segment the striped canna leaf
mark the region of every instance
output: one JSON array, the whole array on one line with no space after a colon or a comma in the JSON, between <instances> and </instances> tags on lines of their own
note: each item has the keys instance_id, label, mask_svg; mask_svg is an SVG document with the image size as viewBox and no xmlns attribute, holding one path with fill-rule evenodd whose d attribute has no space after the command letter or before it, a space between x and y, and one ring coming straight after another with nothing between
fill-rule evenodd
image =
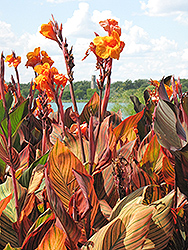
<instances>
[{"instance_id":1,"label":"striped canna leaf","mask_svg":"<svg viewBox=\"0 0 188 250\"><path fill-rule=\"evenodd\" d=\"M10 243L12 247L17 247L19 246L18 237L17 233L13 230L13 224L7 216L2 213L2 215L0 217L0 249L2 249L8 244L6 243Z\"/></svg>"},{"instance_id":2,"label":"striped canna leaf","mask_svg":"<svg viewBox=\"0 0 188 250\"><path fill-rule=\"evenodd\" d=\"M175 178L175 172L174 168L170 162L170 161L167 156L164 156L163 159L162 171L164 178L164 179L166 183L171 185L174 186Z\"/></svg>"},{"instance_id":3,"label":"striped canna leaf","mask_svg":"<svg viewBox=\"0 0 188 250\"><path fill-rule=\"evenodd\" d=\"M32 174L32 172L35 168L37 166L40 164L41 165L45 165L48 158L49 152L48 152L35 161L23 172L18 180L19 183L24 187L28 188L29 186L30 181Z\"/></svg>"},{"instance_id":4,"label":"striped canna leaf","mask_svg":"<svg viewBox=\"0 0 188 250\"><path fill-rule=\"evenodd\" d=\"M12 198L12 193L0 201L0 217L3 211L6 207L8 203L9 203Z\"/></svg>"},{"instance_id":5,"label":"striped canna leaf","mask_svg":"<svg viewBox=\"0 0 188 250\"><path fill-rule=\"evenodd\" d=\"M110 218L110 220L112 220L119 215L119 214L124 206L133 200L138 197L140 197L140 199L144 205L148 205L162 197L162 193L161 188L159 185L147 185L149 186L142 187L136 190L118 202L117 203L115 207L113 209Z\"/></svg>"},{"instance_id":6,"label":"striped canna leaf","mask_svg":"<svg viewBox=\"0 0 188 250\"><path fill-rule=\"evenodd\" d=\"M49 177L52 187L61 200L66 209L67 208L69 207L69 202L73 192L77 186L78 185L77 181L72 181L74 180L74 176L72 172L73 167L74 168L83 173L87 174L87 172L84 167L80 160L65 146L66 145L58 140L57 141L49 155L48 167L49 171Z\"/></svg>"},{"instance_id":7,"label":"striped canna leaf","mask_svg":"<svg viewBox=\"0 0 188 250\"><path fill-rule=\"evenodd\" d=\"M84 107L84 108L80 116L81 123L85 122L84 121L88 123L89 125L89 120L91 115L95 115L98 110L99 106L99 95L95 92L92 97L89 101Z\"/></svg>"},{"instance_id":8,"label":"striped canna leaf","mask_svg":"<svg viewBox=\"0 0 188 250\"><path fill-rule=\"evenodd\" d=\"M66 235L64 231L60 229L54 224L53 224L47 232L43 238L40 244L37 248L36 250L53 250L58 249L65 250L67 249L65 245L65 243Z\"/></svg>"},{"instance_id":9,"label":"striped canna leaf","mask_svg":"<svg viewBox=\"0 0 188 250\"><path fill-rule=\"evenodd\" d=\"M4 249L2 250L20 250L20 248L16 248L10 247L12 246L8 243Z\"/></svg>"},{"instance_id":10,"label":"striped canna leaf","mask_svg":"<svg viewBox=\"0 0 188 250\"><path fill-rule=\"evenodd\" d=\"M129 250L136 249L163 249L167 246L169 241L173 235L174 229L173 217L171 212L171 208L173 204L173 199L174 193L172 192L163 198L154 202L149 205L142 204L143 198L140 196L130 200L127 204L125 197L125 202L121 209L117 215L111 222L102 228L95 234L91 237L87 243L82 247L82 250L89 249L96 250L109 249L113 250L118 249L125 249Z\"/></svg>"},{"instance_id":11,"label":"striped canna leaf","mask_svg":"<svg viewBox=\"0 0 188 250\"><path fill-rule=\"evenodd\" d=\"M150 141L151 141L152 137L152 132L150 131L141 142L138 149L137 154L137 161L139 162L141 161L148 146Z\"/></svg>"},{"instance_id":12,"label":"striped canna leaf","mask_svg":"<svg viewBox=\"0 0 188 250\"><path fill-rule=\"evenodd\" d=\"M28 233L22 245L21 250L34 249L36 249L42 240L44 236L48 231L52 225L55 221L55 215L48 210L45 213L40 216L31 228Z\"/></svg>"},{"instance_id":13,"label":"striped canna leaf","mask_svg":"<svg viewBox=\"0 0 188 250\"><path fill-rule=\"evenodd\" d=\"M65 144L77 158L81 161L82 161L82 155L80 143L78 135L71 133L66 129L65 134L66 132L66 135L64 139L64 142ZM89 144L87 140L83 138L83 142L84 150L86 159L86 163L88 161L89 153Z\"/></svg>"},{"instance_id":14,"label":"striped canna leaf","mask_svg":"<svg viewBox=\"0 0 188 250\"><path fill-rule=\"evenodd\" d=\"M144 111L145 109L142 110L142 111L134 115L130 116L123 121L115 128L114 129L114 133L117 139L117 140L121 138L121 137L126 135L127 131L131 128L137 126L137 124L143 116L144 115Z\"/></svg>"},{"instance_id":15,"label":"striped canna leaf","mask_svg":"<svg viewBox=\"0 0 188 250\"><path fill-rule=\"evenodd\" d=\"M102 228L93 236L89 240L83 248L82 246L82 250L89 249L95 250L109 249L113 250L118 249L139 249L140 246L143 246L147 236L150 224L150 222L154 208L145 206L142 204L137 204L138 197L131 202L126 205L121 211L118 217L114 218L111 222Z\"/></svg>"},{"instance_id":16,"label":"striped canna leaf","mask_svg":"<svg viewBox=\"0 0 188 250\"><path fill-rule=\"evenodd\" d=\"M152 221L150 227L150 228L147 239L144 245L143 249L154 249L159 250L163 249L167 246L169 241L173 235L174 230L175 228L173 218L171 211L172 205L173 207L173 202L174 192L171 192L163 198L152 203L150 206L155 207L155 212L152 217Z\"/></svg>"},{"instance_id":17,"label":"striped canna leaf","mask_svg":"<svg viewBox=\"0 0 188 250\"><path fill-rule=\"evenodd\" d=\"M146 150L141 161L142 168L153 178L154 178L155 180L156 176L154 176L154 171L155 167L159 154L161 147L159 143L158 142L157 137L155 134L151 139L148 145L147 146Z\"/></svg>"},{"instance_id":18,"label":"striped canna leaf","mask_svg":"<svg viewBox=\"0 0 188 250\"><path fill-rule=\"evenodd\" d=\"M186 137L185 132L179 120L177 107L173 104L167 101L162 101L164 100L160 99L157 106L155 113L154 128L154 130L158 138L158 140L161 145L169 150L178 150L182 148L186 143L185 144Z\"/></svg>"},{"instance_id":19,"label":"striped canna leaf","mask_svg":"<svg viewBox=\"0 0 188 250\"><path fill-rule=\"evenodd\" d=\"M99 173L94 174L94 184L96 195L97 193L98 200L106 200L108 204L112 207L114 207L118 199L118 195L116 187L114 182L113 171L113 167L111 163L109 166L102 171L98 172Z\"/></svg>"},{"instance_id":20,"label":"striped canna leaf","mask_svg":"<svg viewBox=\"0 0 188 250\"><path fill-rule=\"evenodd\" d=\"M96 149L95 162L97 164L103 155L108 145L111 146L112 143L113 145L114 139L115 138L111 138L113 135L113 133L110 133L112 129L111 128L111 127L114 128L121 122L121 120L117 114L112 114L104 119L100 127L100 129L98 139L96 143L97 143ZM96 134L97 134L98 127L97 127L94 132L94 138L96 138Z\"/></svg>"},{"instance_id":21,"label":"striped canna leaf","mask_svg":"<svg viewBox=\"0 0 188 250\"><path fill-rule=\"evenodd\" d=\"M81 231L78 227L76 223L66 210L61 200L52 187L50 179L48 175L49 174L48 169L49 168L46 168L45 173L45 181L47 190L47 194L50 205L55 214L58 218L62 225L69 239L71 245L77 245L78 241L81 236Z\"/></svg>"},{"instance_id":22,"label":"striped canna leaf","mask_svg":"<svg viewBox=\"0 0 188 250\"><path fill-rule=\"evenodd\" d=\"M13 223L17 221L17 216L15 207L15 203L14 192L10 201L7 205L3 212ZM7 197L9 195L13 192L13 187L12 180L9 176L6 181L6 182L0 185L0 201ZM18 196L18 197L20 208L22 204L23 206L23 202L25 198L26 193L26 189L24 188L17 182Z\"/></svg>"},{"instance_id":23,"label":"striped canna leaf","mask_svg":"<svg viewBox=\"0 0 188 250\"><path fill-rule=\"evenodd\" d=\"M77 208L77 204L79 204L79 206L77 210L79 211L81 215L81 219L86 216L86 233L88 237L90 237L92 233L92 230L96 214L99 206L99 202L98 200L95 192L93 183L94 183L93 177L87 174L84 174L78 171L73 169L73 172L76 178L81 190L82 190L83 197L80 202L80 205L78 201L77 200L75 205ZM87 217L86 215L87 213Z\"/></svg>"}]
</instances>

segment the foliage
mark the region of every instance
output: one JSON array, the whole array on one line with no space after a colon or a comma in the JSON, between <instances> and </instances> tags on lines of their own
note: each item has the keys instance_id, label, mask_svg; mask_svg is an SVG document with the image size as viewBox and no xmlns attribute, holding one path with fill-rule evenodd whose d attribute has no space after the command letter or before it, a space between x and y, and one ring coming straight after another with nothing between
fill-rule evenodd
<instances>
[{"instance_id":1,"label":"foliage","mask_svg":"<svg viewBox=\"0 0 188 250\"><path fill-rule=\"evenodd\" d=\"M111 74L114 59L119 59L124 45L120 40L121 30L116 20L108 19L99 23L109 35L102 37L97 35L86 52L84 59L92 52L96 57L96 67L99 72L98 91L93 94L79 115L75 97L78 93L77 88L74 92L73 77L74 58L72 48L69 51L67 41L62 35L62 27L52 17L52 21L41 26L40 34L57 43L64 57L68 76L59 73L48 54L38 48L28 53L26 66L33 68L35 76L34 82L29 83L29 95L26 99L21 95L18 68L21 59L14 54L7 56L7 61L15 68L16 82L12 76L12 82L5 86L4 77L4 56L1 54L0 81L0 92L1 96L0 105L1 112L0 127L0 236L0 249L50 249L68 249L73 250L84 249L170 249L187 249L188 245L187 238L188 226L187 217L188 175L187 177L188 155L187 137L188 133L188 105L187 92L183 93L180 78L177 82L170 76L159 81L150 80L152 87L145 90L146 81L139 80L135 81L135 86L142 88L142 100L133 94L137 93L128 79L125 84L118 83L111 86ZM135 113L122 120L121 112L111 112L107 111L111 88L114 92L118 86L134 93L129 92L134 106ZM67 79L69 83L70 94L74 107L63 110L62 99L68 90L65 86ZM53 113L49 103L53 100L57 104L58 113ZM90 96L92 91L87 91L85 95ZM37 97L34 89L38 89ZM80 91L86 91L84 86Z\"/></svg>"}]
</instances>

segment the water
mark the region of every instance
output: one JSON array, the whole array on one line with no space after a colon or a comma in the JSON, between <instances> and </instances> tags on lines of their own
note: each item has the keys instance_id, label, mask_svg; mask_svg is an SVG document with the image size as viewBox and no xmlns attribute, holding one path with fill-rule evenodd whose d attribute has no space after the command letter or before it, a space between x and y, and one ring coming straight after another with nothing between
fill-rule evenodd
<instances>
[{"instance_id":1,"label":"water","mask_svg":"<svg viewBox=\"0 0 188 250\"><path fill-rule=\"evenodd\" d=\"M79 102L77 104L78 111L80 115L83 109L86 104L87 103L83 102L85 103ZM65 110L69 107L73 106L72 107L74 111L73 104L71 102L69 103L63 103L64 109ZM108 103L107 110L111 111L113 108L115 104L116 103ZM52 108L54 111L55 112L57 111L57 107L56 103L51 103ZM121 103L121 105L126 105L123 103Z\"/></svg>"}]
</instances>

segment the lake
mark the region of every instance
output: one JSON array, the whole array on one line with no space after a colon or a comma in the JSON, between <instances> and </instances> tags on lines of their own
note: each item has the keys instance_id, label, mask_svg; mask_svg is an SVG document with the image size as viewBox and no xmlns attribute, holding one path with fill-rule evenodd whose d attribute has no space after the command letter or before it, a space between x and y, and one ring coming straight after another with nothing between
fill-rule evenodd
<instances>
[{"instance_id":1,"label":"lake","mask_svg":"<svg viewBox=\"0 0 188 250\"><path fill-rule=\"evenodd\" d=\"M81 114L82 111L86 103L84 102L85 103L79 102L77 102L77 106L79 114ZM64 109L65 110L69 107L71 107L71 105L74 111L73 104L71 102L69 103L70 102L66 103L67 102L63 103ZM114 103L108 103L107 110L110 111L111 111L116 104ZM55 103L51 103L52 108L54 111L55 113L57 110L57 105ZM122 114L124 119L127 117L125 116L127 115L123 114L123 110L122 109ZM124 106L127 104L123 103L118 103L122 106Z\"/></svg>"}]
</instances>

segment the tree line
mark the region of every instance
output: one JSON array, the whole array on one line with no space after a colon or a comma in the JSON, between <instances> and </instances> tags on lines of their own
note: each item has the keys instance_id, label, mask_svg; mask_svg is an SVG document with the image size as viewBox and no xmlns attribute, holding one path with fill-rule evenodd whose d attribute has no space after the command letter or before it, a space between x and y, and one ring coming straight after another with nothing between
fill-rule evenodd
<instances>
[{"instance_id":1,"label":"tree line","mask_svg":"<svg viewBox=\"0 0 188 250\"><path fill-rule=\"evenodd\" d=\"M125 81L117 81L111 84L110 102L111 101L117 101L118 99L122 99L124 96L125 92L130 93L130 94L135 92L134 91L139 89L141 93L142 92L148 87L150 86L149 80L147 79L140 79L133 81L128 79ZM98 89L91 89L91 81L89 81L83 80L85 81L76 81L74 84L74 88L76 100L85 101L90 99L96 90L98 93ZM30 83L24 83L20 85L21 89L21 93L24 98L26 98L27 97L29 93ZM69 89L69 85L67 85L64 90L63 96L63 100L67 101L71 100L70 92ZM183 92L184 92L188 91L188 79L181 79L182 88ZM37 92L36 95L38 94Z\"/></svg>"}]
</instances>

